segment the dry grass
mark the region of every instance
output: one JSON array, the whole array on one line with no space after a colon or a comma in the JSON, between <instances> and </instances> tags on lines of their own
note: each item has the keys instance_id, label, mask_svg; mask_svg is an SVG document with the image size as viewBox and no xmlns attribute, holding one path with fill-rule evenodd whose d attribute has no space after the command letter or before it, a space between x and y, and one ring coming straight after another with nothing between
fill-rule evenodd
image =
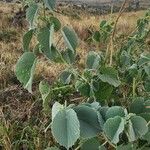
<instances>
[{"instance_id":1,"label":"dry grass","mask_svg":"<svg viewBox=\"0 0 150 150\"><path fill-rule=\"evenodd\" d=\"M22 53L22 36L26 29L24 28L14 27L11 22L13 17L14 13L18 11L20 7L20 5L10 4L0 3L0 50L1 48L0 55L0 89L3 89L7 87L11 84L13 83L13 79L15 79L14 70L15 65L18 58ZM75 30L80 38L80 46L78 49L79 54L80 52L81 57L86 55L88 50L92 49L92 45L88 45L87 41L86 43L86 39L88 39L89 35L89 30L94 30L98 29L99 23L102 20L107 19L105 20L112 18L110 19L114 20L117 14L110 15L96 16L82 13L80 16L81 19L73 19L70 17L64 16L60 14L58 16L64 25L68 24L72 26ZM117 34L123 34L127 35L131 32L132 32L136 24L137 19L145 13L145 11L138 11L140 12L124 13L119 21L117 30ZM45 78L49 78L51 80L55 78L63 67L60 65L53 64L48 62L43 59L44 61L40 60L37 69L37 76L41 76L42 74ZM79 63L82 64L84 63L84 59L81 59Z\"/></svg>"}]
</instances>

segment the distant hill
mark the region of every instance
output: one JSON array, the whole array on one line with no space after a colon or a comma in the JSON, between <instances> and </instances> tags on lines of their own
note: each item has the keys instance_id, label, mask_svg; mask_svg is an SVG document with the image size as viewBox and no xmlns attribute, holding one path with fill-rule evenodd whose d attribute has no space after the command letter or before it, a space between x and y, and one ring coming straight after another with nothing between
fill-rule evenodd
<instances>
[{"instance_id":1,"label":"distant hill","mask_svg":"<svg viewBox=\"0 0 150 150\"><path fill-rule=\"evenodd\" d=\"M77 4L86 4L91 6L95 6L108 5L114 4L115 5L120 4L125 0L56 0L59 2L63 2ZM150 0L128 0L128 3L126 4L131 5L135 5L139 3L139 7L144 8L150 8Z\"/></svg>"}]
</instances>

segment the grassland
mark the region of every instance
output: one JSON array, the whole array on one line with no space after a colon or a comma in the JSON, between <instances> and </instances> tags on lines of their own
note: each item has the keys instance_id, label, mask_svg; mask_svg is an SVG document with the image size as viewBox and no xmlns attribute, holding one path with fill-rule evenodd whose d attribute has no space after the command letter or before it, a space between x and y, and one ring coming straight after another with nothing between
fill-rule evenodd
<instances>
[{"instance_id":1,"label":"grassland","mask_svg":"<svg viewBox=\"0 0 150 150\"><path fill-rule=\"evenodd\" d=\"M50 140L46 141L52 141L48 133L46 134L42 132L43 127L45 126L48 118L40 114L41 108L41 102L38 100L40 99L35 88L35 96L33 96L24 91L19 83L16 78L14 72L15 65L18 58L22 53L22 37L27 28L25 19L24 21L24 27L17 26L13 26L12 21L13 15L18 11L21 5L0 3L0 119L3 123L3 127L6 128L6 132L3 133L1 139L1 134L3 129L0 128L0 150L2 145L8 150L10 150L12 143L18 145L20 144L16 144L16 141L23 142L22 146L26 147L26 144L30 144L30 147L36 147L37 150L46 145L51 145L51 143L47 143L41 139L45 138ZM74 15L69 15L57 14L60 19L64 25L69 24L74 28L78 35L80 39L80 45L78 49L78 53L80 53L79 66L80 64L81 68L85 60L84 59L88 51L92 49L94 45L89 42L89 38L92 32L99 28L99 22L104 19L115 19L118 14L98 16L97 15L85 14L84 12L79 14L79 18L72 17ZM42 58L43 61L38 62L36 77L33 84L38 84L39 79L45 78L52 83L56 77L60 72L63 68L63 66L53 64ZM121 17L118 24L117 31L117 35L118 37L122 35L126 36L130 34L134 29L136 22L138 18L144 15L145 11L139 11L137 12L124 13ZM26 141L22 141L21 136L26 137ZM30 129L31 125L34 128ZM29 139L30 143L27 143Z\"/></svg>"}]
</instances>

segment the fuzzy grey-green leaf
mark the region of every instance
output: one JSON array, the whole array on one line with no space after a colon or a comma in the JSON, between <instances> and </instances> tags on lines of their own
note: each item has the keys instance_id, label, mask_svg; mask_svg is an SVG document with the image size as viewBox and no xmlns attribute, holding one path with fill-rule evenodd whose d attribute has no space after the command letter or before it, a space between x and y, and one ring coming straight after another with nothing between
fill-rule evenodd
<instances>
[{"instance_id":1,"label":"fuzzy grey-green leaf","mask_svg":"<svg viewBox=\"0 0 150 150\"><path fill-rule=\"evenodd\" d=\"M77 114L78 118L80 122L80 125L81 137L85 138L89 138L96 137L102 130L100 126L97 113L93 108L83 105L79 106L78 106L74 108L74 109Z\"/></svg>"},{"instance_id":2,"label":"fuzzy grey-green leaf","mask_svg":"<svg viewBox=\"0 0 150 150\"><path fill-rule=\"evenodd\" d=\"M73 53L77 52L76 51L76 49L78 45L78 39L77 35L74 30L66 26L65 25L62 29L62 34L65 42L67 46L70 50L72 50Z\"/></svg>"},{"instance_id":3,"label":"fuzzy grey-green leaf","mask_svg":"<svg viewBox=\"0 0 150 150\"><path fill-rule=\"evenodd\" d=\"M97 138L93 138L91 139L87 139L89 140L85 141L81 147L81 150L99 150L100 143L98 139Z\"/></svg>"},{"instance_id":4,"label":"fuzzy grey-green leaf","mask_svg":"<svg viewBox=\"0 0 150 150\"><path fill-rule=\"evenodd\" d=\"M109 139L110 139L112 143L117 144L119 141L119 135L123 132L124 128L124 121L121 117L117 116L116 117L108 119L104 125L104 132Z\"/></svg>"},{"instance_id":5,"label":"fuzzy grey-green leaf","mask_svg":"<svg viewBox=\"0 0 150 150\"><path fill-rule=\"evenodd\" d=\"M45 81L41 81L39 85L39 90L42 96L42 99L45 100L49 93L50 92L50 88L49 84Z\"/></svg>"},{"instance_id":6,"label":"fuzzy grey-green leaf","mask_svg":"<svg viewBox=\"0 0 150 150\"><path fill-rule=\"evenodd\" d=\"M74 144L80 136L80 126L78 118L74 110L73 109L69 109L65 108L67 109L63 109L58 112L54 118L52 122L52 128L51 126L52 132L52 133L57 142L61 145L65 147L67 148L65 149L68 149L74 145Z\"/></svg>"},{"instance_id":7,"label":"fuzzy grey-green leaf","mask_svg":"<svg viewBox=\"0 0 150 150\"><path fill-rule=\"evenodd\" d=\"M131 120L132 126L136 139L143 136L144 135L148 132L148 128L147 123L145 119L139 116L132 116L130 120Z\"/></svg>"},{"instance_id":8,"label":"fuzzy grey-green leaf","mask_svg":"<svg viewBox=\"0 0 150 150\"><path fill-rule=\"evenodd\" d=\"M23 84L24 88L26 88L31 94L32 92L32 84L33 76L35 68L35 67L37 60L35 55L33 54L35 53L29 52L25 52L18 61L16 65L16 67L15 72L18 80Z\"/></svg>"},{"instance_id":9,"label":"fuzzy grey-green leaf","mask_svg":"<svg viewBox=\"0 0 150 150\"><path fill-rule=\"evenodd\" d=\"M44 56L45 54L47 58L51 59L53 58L51 50L52 45L53 41L54 26L55 25L51 25L50 28L46 27L41 28L38 34L38 40L41 47L41 49L44 54Z\"/></svg>"},{"instance_id":10,"label":"fuzzy grey-green leaf","mask_svg":"<svg viewBox=\"0 0 150 150\"><path fill-rule=\"evenodd\" d=\"M90 52L89 53L87 57L86 65L88 69L98 69L100 67L100 63L101 59L100 57L96 52L92 51Z\"/></svg>"},{"instance_id":11,"label":"fuzzy grey-green leaf","mask_svg":"<svg viewBox=\"0 0 150 150\"><path fill-rule=\"evenodd\" d=\"M113 106L109 108L106 114L106 117L107 119L117 117L115 116L125 117L125 113L124 108L123 108L120 106Z\"/></svg>"},{"instance_id":12,"label":"fuzzy grey-green leaf","mask_svg":"<svg viewBox=\"0 0 150 150\"><path fill-rule=\"evenodd\" d=\"M44 0L45 6L51 10L55 10L54 9L56 5L56 0Z\"/></svg>"},{"instance_id":13,"label":"fuzzy grey-green leaf","mask_svg":"<svg viewBox=\"0 0 150 150\"><path fill-rule=\"evenodd\" d=\"M38 8L38 4L36 3L32 3L28 8L26 12L26 18L30 25L30 29L36 28L35 27L35 23L36 25L35 21L37 17Z\"/></svg>"},{"instance_id":14,"label":"fuzzy grey-green leaf","mask_svg":"<svg viewBox=\"0 0 150 150\"><path fill-rule=\"evenodd\" d=\"M108 84L115 86L113 87L118 87L121 83L119 79L118 80L118 75L117 71L113 68L109 67L105 68L102 68L100 74L99 73L99 78L104 82L110 83Z\"/></svg>"},{"instance_id":15,"label":"fuzzy grey-green leaf","mask_svg":"<svg viewBox=\"0 0 150 150\"><path fill-rule=\"evenodd\" d=\"M24 34L23 39L23 48L24 52L30 51L29 50L29 45L31 41L33 34L34 30L32 29L30 30L26 33Z\"/></svg>"},{"instance_id":16,"label":"fuzzy grey-green leaf","mask_svg":"<svg viewBox=\"0 0 150 150\"><path fill-rule=\"evenodd\" d=\"M64 108L63 105L59 104L61 103L55 102L52 108L52 122L53 120L59 111Z\"/></svg>"}]
</instances>

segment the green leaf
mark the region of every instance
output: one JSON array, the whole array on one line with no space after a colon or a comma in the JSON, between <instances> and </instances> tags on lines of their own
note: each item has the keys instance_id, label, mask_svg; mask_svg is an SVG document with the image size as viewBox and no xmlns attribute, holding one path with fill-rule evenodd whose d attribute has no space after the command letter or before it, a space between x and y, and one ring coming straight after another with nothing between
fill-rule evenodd
<instances>
[{"instance_id":1,"label":"green leaf","mask_svg":"<svg viewBox=\"0 0 150 150\"><path fill-rule=\"evenodd\" d=\"M53 24L50 28L50 29L47 27L41 28L38 34L38 40L41 46L41 49L43 53L48 57L46 58L52 59L53 58L52 55L51 48L53 40L54 27Z\"/></svg>"},{"instance_id":2,"label":"green leaf","mask_svg":"<svg viewBox=\"0 0 150 150\"><path fill-rule=\"evenodd\" d=\"M148 112L139 114L139 116L141 116L143 118L148 122L150 121L150 113L146 113Z\"/></svg>"},{"instance_id":3,"label":"green leaf","mask_svg":"<svg viewBox=\"0 0 150 150\"><path fill-rule=\"evenodd\" d=\"M75 61L75 55L70 49L66 49L66 50L62 52L62 56L65 61L69 64L73 64Z\"/></svg>"},{"instance_id":4,"label":"green leaf","mask_svg":"<svg viewBox=\"0 0 150 150\"><path fill-rule=\"evenodd\" d=\"M92 86L94 94L95 98L96 96L97 101L105 101L109 99L113 91L113 86L110 85L110 84L100 81L94 81Z\"/></svg>"},{"instance_id":5,"label":"green leaf","mask_svg":"<svg viewBox=\"0 0 150 150\"><path fill-rule=\"evenodd\" d=\"M37 3L33 3L27 8L26 15L27 21L28 21L30 25L30 29L36 28L35 27L35 23L36 25L35 21L37 17L38 9L38 4Z\"/></svg>"},{"instance_id":6,"label":"green leaf","mask_svg":"<svg viewBox=\"0 0 150 150\"><path fill-rule=\"evenodd\" d=\"M123 67L123 68L131 66L132 58L131 60L131 55L127 54L129 53L125 51L122 51L119 57L121 67Z\"/></svg>"},{"instance_id":7,"label":"green leaf","mask_svg":"<svg viewBox=\"0 0 150 150\"><path fill-rule=\"evenodd\" d=\"M107 21L106 20L102 20L100 23L100 28L104 27L107 23Z\"/></svg>"},{"instance_id":8,"label":"green leaf","mask_svg":"<svg viewBox=\"0 0 150 150\"><path fill-rule=\"evenodd\" d=\"M59 148L55 147L49 147L44 150L59 150Z\"/></svg>"},{"instance_id":9,"label":"green leaf","mask_svg":"<svg viewBox=\"0 0 150 150\"><path fill-rule=\"evenodd\" d=\"M96 52L92 51L90 51L87 57L86 64L86 65L88 69L98 69L100 66L101 58Z\"/></svg>"},{"instance_id":10,"label":"green leaf","mask_svg":"<svg viewBox=\"0 0 150 150\"><path fill-rule=\"evenodd\" d=\"M80 81L78 80L75 85L75 87L77 90L78 91L82 94L81 95L88 97L90 97L90 85L89 84L82 81Z\"/></svg>"},{"instance_id":11,"label":"green leaf","mask_svg":"<svg viewBox=\"0 0 150 150\"><path fill-rule=\"evenodd\" d=\"M97 32L94 32L93 36L93 40L96 42L100 42L100 38L101 36L99 31L95 31Z\"/></svg>"},{"instance_id":12,"label":"green leaf","mask_svg":"<svg viewBox=\"0 0 150 150\"><path fill-rule=\"evenodd\" d=\"M62 34L65 42L68 48L74 53L76 52L76 49L78 45L78 38L74 30L66 26L62 28Z\"/></svg>"},{"instance_id":13,"label":"green leaf","mask_svg":"<svg viewBox=\"0 0 150 150\"><path fill-rule=\"evenodd\" d=\"M39 90L41 94L42 97L44 110L46 110L46 112L49 108L48 102L52 99L50 99L51 95L50 96L51 92L50 94L50 88L49 84L45 81L41 81L39 85Z\"/></svg>"},{"instance_id":14,"label":"green leaf","mask_svg":"<svg viewBox=\"0 0 150 150\"><path fill-rule=\"evenodd\" d=\"M37 60L35 55L33 54L35 53L29 52L25 52L20 58L17 63L16 66L15 73L17 77L18 80L23 84L24 88L28 90L31 94L32 92L32 84L33 76Z\"/></svg>"},{"instance_id":15,"label":"green leaf","mask_svg":"<svg viewBox=\"0 0 150 150\"><path fill-rule=\"evenodd\" d=\"M39 43L37 44L36 45L33 50L34 54L36 55L40 54L40 44Z\"/></svg>"},{"instance_id":16,"label":"green leaf","mask_svg":"<svg viewBox=\"0 0 150 150\"><path fill-rule=\"evenodd\" d=\"M117 146L116 150L137 150L137 148L135 147L136 146L130 143L126 145L121 145Z\"/></svg>"},{"instance_id":17,"label":"green leaf","mask_svg":"<svg viewBox=\"0 0 150 150\"><path fill-rule=\"evenodd\" d=\"M118 87L121 83L119 79L118 80L118 75L116 74L118 74L116 70L113 68L107 67L109 68L105 68L101 69L101 73L99 74L99 78L104 82L110 83L108 84L115 86L113 87Z\"/></svg>"},{"instance_id":18,"label":"green leaf","mask_svg":"<svg viewBox=\"0 0 150 150\"><path fill-rule=\"evenodd\" d=\"M150 100L146 100L144 104L144 112L150 113Z\"/></svg>"},{"instance_id":19,"label":"green leaf","mask_svg":"<svg viewBox=\"0 0 150 150\"><path fill-rule=\"evenodd\" d=\"M23 48L24 52L25 52L29 51L29 45L31 41L34 31L32 28L31 30L30 30L26 33L24 34L23 39Z\"/></svg>"},{"instance_id":20,"label":"green leaf","mask_svg":"<svg viewBox=\"0 0 150 150\"><path fill-rule=\"evenodd\" d=\"M145 140L150 144L150 126L149 124L149 128L148 132L141 138Z\"/></svg>"},{"instance_id":21,"label":"green leaf","mask_svg":"<svg viewBox=\"0 0 150 150\"><path fill-rule=\"evenodd\" d=\"M150 92L150 79L146 79L144 82L144 87L146 92Z\"/></svg>"},{"instance_id":22,"label":"green leaf","mask_svg":"<svg viewBox=\"0 0 150 150\"><path fill-rule=\"evenodd\" d=\"M80 126L79 121L75 112L73 109L65 109L61 110L57 113L52 122L52 127L51 125L52 133L53 135L56 140L59 144L63 146L67 149L68 149L74 145L74 144L80 136Z\"/></svg>"},{"instance_id":23,"label":"green leaf","mask_svg":"<svg viewBox=\"0 0 150 150\"><path fill-rule=\"evenodd\" d=\"M131 120L129 120L127 125L127 129L126 132L129 142L132 142L136 140L136 136L133 128Z\"/></svg>"},{"instance_id":24,"label":"green leaf","mask_svg":"<svg viewBox=\"0 0 150 150\"><path fill-rule=\"evenodd\" d=\"M132 116L131 119L132 125L136 136L142 137L140 136L144 135L148 132L148 128L147 123L145 119L139 116Z\"/></svg>"},{"instance_id":25,"label":"green leaf","mask_svg":"<svg viewBox=\"0 0 150 150\"><path fill-rule=\"evenodd\" d=\"M144 99L142 98L137 98L137 100L136 98L132 104L131 104L130 108L130 112L133 113L138 114L143 113L144 109Z\"/></svg>"},{"instance_id":26,"label":"green leaf","mask_svg":"<svg viewBox=\"0 0 150 150\"><path fill-rule=\"evenodd\" d=\"M55 102L52 108L52 121L53 121L55 117L60 110L64 108L63 105L59 104L61 103Z\"/></svg>"},{"instance_id":27,"label":"green leaf","mask_svg":"<svg viewBox=\"0 0 150 150\"><path fill-rule=\"evenodd\" d=\"M134 101L131 105L130 108L130 112L133 113L138 114L145 113L147 113L145 112L150 113L150 100L145 101L144 99L139 97L140 98L138 98L135 100Z\"/></svg>"},{"instance_id":28,"label":"green leaf","mask_svg":"<svg viewBox=\"0 0 150 150\"><path fill-rule=\"evenodd\" d=\"M55 17L50 17L50 23L53 24L54 24L54 29L56 32L60 30L61 28L61 22Z\"/></svg>"},{"instance_id":29,"label":"green leaf","mask_svg":"<svg viewBox=\"0 0 150 150\"><path fill-rule=\"evenodd\" d=\"M138 71L137 64L134 64L128 68L129 75L132 77L136 77L138 75Z\"/></svg>"},{"instance_id":30,"label":"green leaf","mask_svg":"<svg viewBox=\"0 0 150 150\"><path fill-rule=\"evenodd\" d=\"M150 62L149 60L149 65L145 66L144 67L145 72L150 80Z\"/></svg>"},{"instance_id":31,"label":"green leaf","mask_svg":"<svg viewBox=\"0 0 150 150\"><path fill-rule=\"evenodd\" d=\"M98 110L102 117L104 121L108 120L106 118L106 114L109 108L108 106L104 106L98 109Z\"/></svg>"},{"instance_id":32,"label":"green leaf","mask_svg":"<svg viewBox=\"0 0 150 150\"><path fill-rule=\"evenodd\" d=\"M104 147L106 146L101 145L100 147L99 145L99 150L108 150Z\"/></svg>"},{"instance_id":33,"label":"green leaf","mask_svg":"<svg viewBox=\"0 0 150 150\"><path fill-rule=\"evenodd\" d=\"M148 131L147 123L145 119L139 116L132 116L130 119L128 126L128 137L130 141L134 141L146 134Z\"/></svg>"},{"instance_id":34,"label":"green leaf","mask_svg":"<svg viewBox=\"0 0 150 150\"><path fill-rule=\"evenodd\" d=\"M97 110L98 121L101 128L103 129L105 121L104 120L102 114L98 111Z\"/></svg>"},{"instance_id":35,"label":"green leaf","mask_svg":"<svg viewBox=\"0 0 150 150\"><path fill-rule=\"evenodd\" d=\"M39 85L39 90L42 96L42 99L45 100L49 94L50 92L50 88L49 84L45 81L41 81Z\"/></svg>"},{"instance_id":36,"label":"green leaf","mask_svg":"<svg viewBox=\"0 0 150 150\"><path fill-rule=\"evenodd\" d=\"M56 0L44 0L45 5L48 9L49 7L49 10L54 10L54 9L56 5Z\"/></svg>"},{"instance_id":37,"label":"green leaf","mask_svg":"<svg viewBox=\"0 0 150 150\"><path fill-rule=\"evenodd\" d=\"M141 54L140 59L138 63L139 66L142 66L146 64L146 63L150 63L150 54L143 54L145 53Z\"/></svg>"},{"instance_id":38,"label":"green leaf","mask_svg":"<svg viewBox=\"0 0 150 150\"><path fill-rule=\"evenodd\" d=\"M50 56L49 58L51 58L51 60L57 63L60 62L58 63L63 62L61 55L57 49L57 48L52 45L51 47Z\"/></svg>"},{"instance_id":39,"label":"green leaf","mask_svg":"<svg viewBox=\"0 0 150 150\"><path fill-rule=\"evenodd\" d=\"M124 128L124 119L120 118L122 117L117 116L116 117L108 119L104 125L104 131L106 135L111 141L112 143L117 144L119 141L119 135L123 132Z\"/></svg>"},{"instance_id":40,"label":"green leaf","mask_svg":"<svg viewBox=\"0 0 150 150\"><path fill-rule=\"evenodd\" d=\"M83 105L79 106L78 106L74 108L74 109L77 114L78 118L80 122L80 127L81 137L84 138L91 138L97 136L102 130L98 121L98 118L96 110L93 109L93 108Z\"/></svg>"},{"instance_id":41,"label":"green leaf","mask_svg":"<svg viewBox=\"0 0 150 150\"><path fill-rule=\"evenodd\" d=\"M81 150L99 150L100 143L98 139L96 138L91 138L93 139L89 139L85 142L83 144L81 147Z\"/></svg>"},{"instance_id":42,"label":"green leaf","mask_svg":"<svg viewBox=\"0 0 150 150\"><path fill-rule=\"evenodd\" d=\"M68 71L65 71L61 73L60 77L60 81L64 84L69 84L70 83L72 78L73 78L73 74L72 73Z\"/></svg>"},{"instance_id":43,"label":"green leaf","mask_svg":"<svg viewBox=\"0 0 150 150\"><path fill-rule=\"evenodd\" d=\"M115 116L125 117L125 112L124 108L123 108L119 106L114 106L110 107L107 111L106 116L107 119L117 117Z\"/></svg>"}]
</instances>

